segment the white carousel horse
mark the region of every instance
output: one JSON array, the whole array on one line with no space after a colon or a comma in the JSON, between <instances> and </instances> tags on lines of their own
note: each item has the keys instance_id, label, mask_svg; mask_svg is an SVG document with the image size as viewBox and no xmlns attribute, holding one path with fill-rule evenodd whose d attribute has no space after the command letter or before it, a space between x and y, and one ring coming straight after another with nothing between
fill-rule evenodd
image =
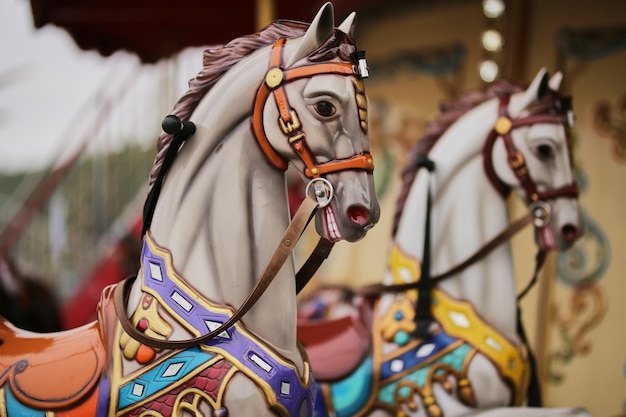
<instances>
[{"instance_id":1,"label":"white carousel horse","mask_svg":"<svg viewBox=\"0 0 626 417\"><path fill-rule=\"evenodd\" d=\"M367 128L367 106L362 77L366 76L364 61L351 38L354 13L335 29L332 4L324 4L311 24L279 20L258 33L231 41L222 49L205 51L204 66L163 124L165 132L159 139L159 152L152 175L154 179L145 209L145 234L138 279L105 289L100 303L98 321L67 332L43 335L21 331L0 319L0 416L65 416L312 416L314 385L308 360L296 340L296 287L291 249L315 208L318 234L330 241L360 239L379 219L379 206L374 192ZM307 196L291 225L284 173L291 162L311 185L317 201ZM267 288L261 298L254 288L259 280ZM275 275L271 284L263 279ZM247 316L236 317L249 308Z\"/></svg>"},{"instance_id":2,"label":"white carousel horse","mask_svg":"<svg viewBox=\"0 0 626 417\"><path fill-rule=\"evenodd\" d=\"M399 200L396 227L390 250L388 268L382 284L356 290L369 296L354 301L360 312L337 319L301 323L299 336L308 352L318 384L317 416L504 416L588 416L584 410L522 407L529 382L530 373L524 345L517 330L518 317L511 249L507 239L492 240L500 234L506 237L509 223L506 196L513 188L529 206L534 218L537 244L545 250L567 248L578 238L580 223L576 186L573 177L569 129L572 118L570 100L559 96L560 72L550 80L542 69L527 89L506 82L498 83L486 91L469 93L446 106L431 127L430 135L417 144L404 175L405 187ZM435 279L451 269L446 279ZM369 340L369 344L358 343L359 337ZM432 204L425 204L430 192ZM470 256L483 251L482 257ZM339 335L337 343L331 334Z\"/></svg>"}]
</instances>

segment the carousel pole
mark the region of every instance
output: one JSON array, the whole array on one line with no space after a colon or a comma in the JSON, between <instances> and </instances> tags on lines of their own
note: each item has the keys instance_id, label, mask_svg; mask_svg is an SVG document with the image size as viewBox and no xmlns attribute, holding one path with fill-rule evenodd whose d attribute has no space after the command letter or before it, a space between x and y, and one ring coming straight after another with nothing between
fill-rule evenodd
<instances>
[{"instance_id":1,"label":"carousel pole","mask_svg":"<svg viewBox=\"0 0 626 417\"><path fill-rule=\"evenodd\" d=\"M502 66L502 74L504 78L514 80L522 80L527 78L529 71L527 64L529 56L530 42L530 28L532 9L531 0L506 0L507 10L506 16L507 24L504 29L506 42L505 47L506 53L504 54ZM535 69L530 70L531 75L535 73Z\"/></svg>"},{"instance_id":2,"label":"carousel pole","mask_svg":"<svg viewBox=\"0 0 626 417\"><path fill-rule=\"evenodd\" d=\"M270 23L274 21L276 16L276 7L275 0L256 0L256 14L255 18L256 30L259 30L266 26Z\"/></svg>"},{"instance_id":3,"label":"carousel pole","mask_svg":"<svg viewBox=\"0 0 626 417\"><path fill-rule=\"evenodd\" d=\"M531 44L530 31L532 12L532 0L507 0L508 20L506 35L506 49L507 53L504 59L502 71L505 78L513 80L521 80L526 78L529 70L527 63L529 59ZM544 265L539 277L535 300L536 309L534 324L531 329L530 343L535 355L540 386L541 398L546 399L547 395L545 365L549 349L550 309L556 265L554 254L548 254Z\"/></svg>"},{"instance_id":4,"label":"carousel pole","mask_svg":"<svg viewBox=\"0 0 626 417\"><path fill-rule=\"evenodd\" d=\"M532 13L532 0L483 0L483 7L486 17L486 28L482 39L484 51L483 56L483 64L492 64L487 68L492 70L480 75L484 82L490 82L498 78L513 80L522 80L526 78L529 70L527 66L531 45L530 32ZM548 339L550 326L550 303L556 264L554 256L549 255L541 272L536 296L530 298L524 303L537 306L534 310L535 314L526 317L534 323L529 332L531 336L529 342L536 358L538 378L540 382L541 398L546 398L545 381L545 366L548 349ZM513 200L509 199L508 204L510 213L514 213L517 206ZM534 255L526 253L525 257Z\"/></svg>"}]
</instances>

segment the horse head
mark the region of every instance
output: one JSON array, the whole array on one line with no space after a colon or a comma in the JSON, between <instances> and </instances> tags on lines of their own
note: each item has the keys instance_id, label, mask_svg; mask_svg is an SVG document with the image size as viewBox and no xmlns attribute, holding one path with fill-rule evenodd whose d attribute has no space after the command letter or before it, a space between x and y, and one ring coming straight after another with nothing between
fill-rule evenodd
<instances>
[{"instance_id":1,"label":"horse head","mask_svg":"<svg viewBox=\"0 0 626 417\"><path fill-rule=\"evenodd\" d=\"M316 229L321 236L333 242L340 240L357 241L379 220L380 208L375 192L372 171L374 166L369 146L367 108L363 79L368 76L363 53L358 51L352 39L355 13L351 14L339 27L335 29L332 5L328 2L320 10L303 36L296 39L280 39L274 46L265 80L256 96L253 123L255 135L269 161L279 169L286 169L291 162L307 183L307 193L315 197L323 208L316 216Z\"/></svg>"},{"instance_id":2,"label":"horse head","mask_svg":"<svg viewBox=\"0 0 626 417\"><path fill-rule=\"evenodd\" d=\"M486 169L496 188L505 194L512 189L526 202L533 218L536 242L542 249L567 249L581 234L581 220L578 204L578 192L574 176L570 129L574 123L570 97L563 97L558 92L562 77L561 73L557 73L550 79L546 70L542 69L525 91L500 98L500 114L491 135L494 142L492 158L485 159L492 162L492 168Z\"/></svg>"}]
</instances>

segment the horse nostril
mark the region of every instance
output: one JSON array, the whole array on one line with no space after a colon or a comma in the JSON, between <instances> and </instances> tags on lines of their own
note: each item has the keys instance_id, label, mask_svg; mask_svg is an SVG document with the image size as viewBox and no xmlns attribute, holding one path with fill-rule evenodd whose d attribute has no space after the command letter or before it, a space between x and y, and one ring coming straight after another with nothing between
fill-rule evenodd
<instances>
[{"instance_id":1,"label":"horse nostril","mask_svg":"<svg viewBox=\"0 0 626 417\"><path fill-rule=\"evenodd\" d=\"M361 226L367 223L369 219L370 215L368 210L362 206L358 205L353 205L348 208L348 214L351 221L357 225Z\"/></svg>"},{"instance_id":2,"label":"horse nostril","mask_svg":"<svg viewBox=\"0 0 626 417\"><path fill-rule=\"evenodd\" d=\"M579 233L577 227L571 224L567 224L562 227L561 232L564 239L569 242L573 242L577 238Z\"/></svg>"}]
</instances>

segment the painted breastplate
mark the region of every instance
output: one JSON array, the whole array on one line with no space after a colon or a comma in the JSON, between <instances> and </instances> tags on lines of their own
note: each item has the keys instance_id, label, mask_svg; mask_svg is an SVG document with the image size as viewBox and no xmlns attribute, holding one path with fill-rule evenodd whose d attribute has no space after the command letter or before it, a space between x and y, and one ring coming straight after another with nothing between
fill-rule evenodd
<instances>
[{"instance_id":1,"label":"painted breastplate","mask_svg":"<svg viewBox=\"0 0 626 417\"><path fill-rule=\"evenodd\" d=\"M204 345L182 351L177 351L151 362L154 354L142 355L140 350L146 346L133 349L130 356L127 335L120 333L119 353L113 355L120 363L122 354L128 358L133 354L138 362L145 361L150 362L137 373L121 377L120 364L115 362L111 378L119 381L112 390L112 406L116 407L116 415L136 415L143 415L140 410L165 409L164 416L175 415L184 409L192 409L200 401L208 402L216 417L228 414L222 403L223 394L230 379L235 372L242 372L256 384L264 394L269 406L282 416L312 416L315 391L315 383L305 354L305 374L301 377L294 365L280 356L241 325L237 323ZM150 296L144 296L139 310L143 309L143 316L133 315L133 322L140 330L144 329L164 338L172 331L167 323L161 322L155 307L156 303L196 336L206 334L218 327L232 315L232 310L216 305L205 299L184 283L174 270L169 252L157 246L147 234L142 253L143 290Z\"/></svg>"},{"instance_id":2,"label":"painted breastplate","mask_svg":"<svg viewBox=\"0 0 626 417\"><path fill-rule=\"evenodd\" d=\"M473 352L481 353L495 366L504 382L509 386L512 392L511 405L521 405L527 389L529 380L529 364L521 348L516 345L496 330L476 313L471 303L454 299L441 290L435 288L432 292L433 301L432 310L433 317L441 327L444 333L471 346ZM394 303L383 318L381 326L383 339L400 345L407 339L404 334L413 331L414 326L413 320L418 291L412 290L398 296ZM390 256L391 270L395 282L406 282L407 277L414 281L419 279L420 267L418 262L405 254L395 245Z\"/></svg>"},{"instance_id":3,"label":"painted breastplate","mask_svg":"<svg viewBox=\"0 0 626 417\"><path fill-rule=\"evenodd\" d=\"M337 417L358 416L364 415L374 408L381 408L400 416L404 416L401 405L416 410L415 395L419 396L428 416L441 416L442 412L433 394L433 384L438 383L451 392L450 378L456 381L456 397L463 403L472 407L476 406L472 384L468 374L469 366L476 354L482 354L494 365L503 381L511 390L511 405L521 405L527 389L529 369L527 361L521 350L477 315L471 304L453 299L442 291L434 289L432 313L442 330L427 340L415 340L410 336L415 328L414 317L417 292L413 290L397 295L382 316L379 310L381 303L377 303L373 328L373 353L352 374L340 381L318 381L318 400L316 404L316 417L330 416L334 412ZM419 264L394 248L391 255L392 272L398 283L406 282L405 277L419 277Z\"/></svg>"}]
</instances>

